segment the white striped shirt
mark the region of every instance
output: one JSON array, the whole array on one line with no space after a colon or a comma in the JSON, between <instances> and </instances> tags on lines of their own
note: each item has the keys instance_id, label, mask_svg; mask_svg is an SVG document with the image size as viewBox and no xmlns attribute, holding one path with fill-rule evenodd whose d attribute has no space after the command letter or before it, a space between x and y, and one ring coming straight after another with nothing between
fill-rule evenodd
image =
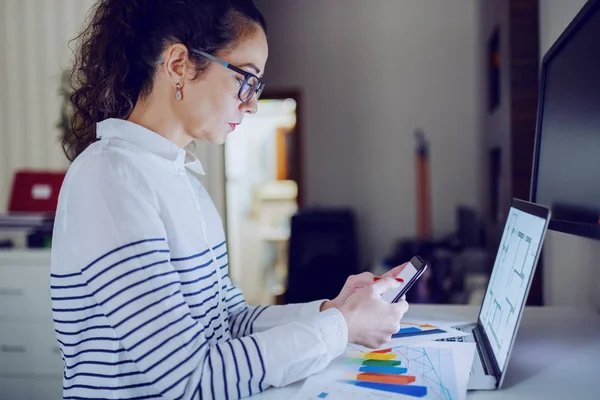
<instances>
[{"instance_id":1,"label":"white striped shirt","mask_svg":"<svg viewBox=\"0 0 600 400\"><path fill-rule=\"evenodd\" d=\"M98 124L98 141L85 150L70 167L61 190L53 235L51 289L54 323L64 362L64 399L235 399L255 394L270 386L282 386L319 371L343 351L347 343L347 329L343 316L335 309L319 312L320 301L304 304L251 308L229 278L227 250L222 223L214 204L197 178L203 171L200 163L189 149L183 149L159 135L129 121L110 119Z\"/></svg>"}]
</instances>

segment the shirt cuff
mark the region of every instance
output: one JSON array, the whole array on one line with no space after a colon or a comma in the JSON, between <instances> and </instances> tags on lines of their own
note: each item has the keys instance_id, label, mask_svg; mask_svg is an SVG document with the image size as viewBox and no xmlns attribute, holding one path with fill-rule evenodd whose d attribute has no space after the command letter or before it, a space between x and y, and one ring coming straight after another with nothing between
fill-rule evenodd
<instances>
[{"instance_id":1,"label":"shirt cuff","mask_svg":"<svg viewBox=\"0 0 600 400\"><path fill-rule=\"evenodd\" d=\"M346 322L341 312L335 308L331 308L320 313L317 322L322 334L323 340L327 348L328 355L330 360L334 359L343 353L348 344L348 330Z\"/></svg>"},{"instance_id":2,"label":"shirt cuff","mask_svg":"<svg viewBox=\"0 0 600 400\"><path fill-rule=\"evenodd\" d=\"M318 300L310 302L303 304L298 316L302 318L308 317L319 313L321 305L326 301L329 301L326 299L321 299L323 300Z\"/></svg>"}]
</instances>

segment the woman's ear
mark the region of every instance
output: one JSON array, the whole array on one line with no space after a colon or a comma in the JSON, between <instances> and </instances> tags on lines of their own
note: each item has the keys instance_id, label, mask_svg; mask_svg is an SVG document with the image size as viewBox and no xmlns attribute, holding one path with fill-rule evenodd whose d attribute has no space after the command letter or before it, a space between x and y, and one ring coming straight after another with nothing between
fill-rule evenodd
<instances>
[{"instance_id":1,"label":"woman's ear","mask_svg":"<svg viewBox=\"0 0 600 400\"><path fill-rule=\"evenodd\" d=\"M185 81L186 75L189 71L189 53L187 47L180 43L176 43L168 47L163 53L165 62L163 64L164 71L167 75L172 86L176 87L178 83L182 88Z\"/></svg>"}]
</instances>

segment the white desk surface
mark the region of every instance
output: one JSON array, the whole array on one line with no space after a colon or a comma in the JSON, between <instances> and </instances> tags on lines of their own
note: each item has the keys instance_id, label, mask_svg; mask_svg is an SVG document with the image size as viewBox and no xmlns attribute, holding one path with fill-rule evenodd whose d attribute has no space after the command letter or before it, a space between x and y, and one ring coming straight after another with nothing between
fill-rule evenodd
<instances>
[{"instance_id":1,"label":"white desk surface","mask_svg":"<svg viewBox=\"0 0 600 400\"><path fill-rule=\"evenodd\" d=\"M600 399L600 315L594 311L551 307L526 307L517 338L509 363L505 381L501 390L468 392L467 399L565 399L569 400L590 399ZM480 307L468 306L426 305L412 305L406 318L427 318L460 322L475 321ZM251 399L272 400L289 399L300 389L302 381L283 388L270 388Z\"/></svg>"}]
</instances>

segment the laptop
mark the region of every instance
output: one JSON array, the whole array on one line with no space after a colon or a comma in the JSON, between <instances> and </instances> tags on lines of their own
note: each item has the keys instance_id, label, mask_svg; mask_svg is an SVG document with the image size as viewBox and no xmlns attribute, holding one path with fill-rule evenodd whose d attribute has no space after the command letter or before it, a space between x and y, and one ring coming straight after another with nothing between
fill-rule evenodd
<instances>
[{"instance_id":1,"label":"laptop","mask_svg":"<svg viewBox=\"0 0 600 400\"><path fill-rule=\"evenodd\" d=\"M550 217L550 210L546 207L513 198L494 265L476 323L457 326L453 328L473 334L464 337L439 339L443 341L475 342L478 356L474 360L468 384L468 390L490 390L499 389L502 385L509 360L539 257Z\"/></svg>"}]
</instances>

